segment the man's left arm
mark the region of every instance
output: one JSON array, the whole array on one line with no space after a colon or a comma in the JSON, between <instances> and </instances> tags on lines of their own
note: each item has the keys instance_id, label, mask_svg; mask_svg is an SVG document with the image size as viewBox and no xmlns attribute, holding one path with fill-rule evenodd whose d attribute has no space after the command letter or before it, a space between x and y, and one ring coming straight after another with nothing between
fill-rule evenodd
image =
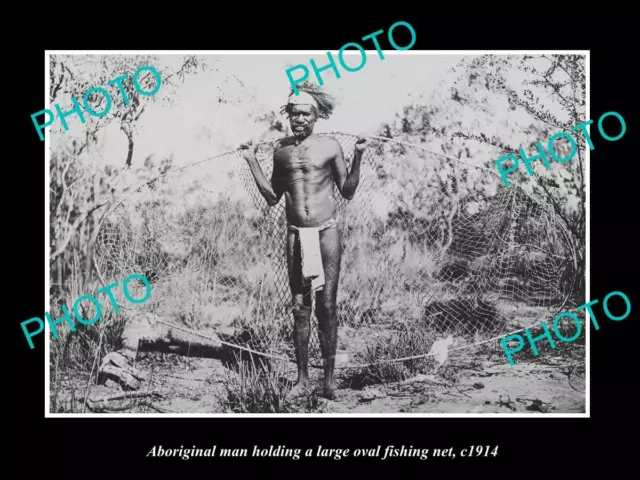
<instances>
[{"instance_id":1,"label":"man's left arm","mask_svg":"<svg viewBox=\"0 0 640 480\"><path fill-rule=\"evenodd\" d=\"M350 171L347 175L347 169L343 154L343 151L339 143L336 140L336 149L333 166L335 179L338 189L343 197L350 200L354 197L360 178L360 168L362 155L367 143L365 138L359 138L355 147L354 156Z\"/></svg>"}]
</instances>

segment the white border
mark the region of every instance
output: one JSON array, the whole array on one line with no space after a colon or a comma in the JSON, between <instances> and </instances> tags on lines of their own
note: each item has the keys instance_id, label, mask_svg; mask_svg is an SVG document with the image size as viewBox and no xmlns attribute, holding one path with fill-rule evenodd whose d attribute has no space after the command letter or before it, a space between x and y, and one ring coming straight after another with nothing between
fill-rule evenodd
<instances>
[{"instance_id":1,"label":"white border","mask_svg":"<svg viewBox=\"0 0 640 480\"><path fill-rule=\"evenodd\" d=\"M50 339L48 322L45 321L44 335L48 338L45 342L45 418L230 418L264 418L281 417L332 418L365 418L369 417L386 418L424 418L433 417L456 418L590 418L590 329L585 326L586 352L586 387L585 391L586 413L533 413L529 414L489 413L482 414L472 413L368 413L272 414L166 413L135 414L119 413L107 414L85 413L50 413ZM135 50L128 51L113 50L45 50L45 108L50 109L49 93L50 89L49 64L50 55L228 55L326 55L327 50L272 50L268 51L252 50ZM386 55L515 55L570 54L586 56L586 120L590 119L590 50L584 50L415 50L397 51L381 50ZM45 148L45 304L44 311L49 311L50 274L49 259L50 254L49 195L50 171L50 127L46 127ZM586 166L586 219L586 288L585 293L586 299L590 299L590 167L590 149L586 148L585 162ZM365 50L368 55L378 55L377 50ZM357 55L358 51L347 51L342 54ZM328 50L337 55L338 50ZM589 134L591 129L587 126ZM586 312L586 318L590 318Z\"/></svg>"}]
</instances>

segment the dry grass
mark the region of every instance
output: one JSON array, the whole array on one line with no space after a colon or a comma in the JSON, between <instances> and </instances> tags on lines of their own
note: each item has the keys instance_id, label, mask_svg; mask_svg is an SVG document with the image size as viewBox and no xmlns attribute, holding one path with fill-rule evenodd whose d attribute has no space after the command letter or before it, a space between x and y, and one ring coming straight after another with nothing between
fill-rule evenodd
<instances>
[{"instance_id":1,"label":"dry grass","mask_svg":"<svg viewBox=\"0 0 640 480\"><path fill-rule=\"evenodd\" d=\"M518 333L522 338L524 342L523 348L512 356L512 360L516 363L535 361L546 362L549 358L556 357L561 357L572 360L578 369L584 369L585 359L585 327L584 318L580 318L582 315L576 315L581 319L582 329L579 337L571 342L563 342L556 335L553 328L553 319L545 321L555 346L554 347L545 335L545 331L540 322L536 325L528 329L532 339L540 338L535 343L538 352L537 356L534 352L524 331ZM558 331L565 338L573 338L577 331L575 323L569 317L564 317L558 324ZM518 344L519 340L512 340L507 343L508 348L516 348Z\"/></svg>"},{"instance_id":2,"label":"dry grass","mask_svg":"<svg viewBox=\"0 0 640 480\"><path fill-rule=\"evenodd\" d=\"M433 301L425 306L423 314L423 320L426 325L433 330L442 333L464 334L470 336L477 334L488 336L497 332L505 331L506 325L506 318L500 314L497 303L479 298L470 299L454 299Z\"/></svg>"},{"instance_id":3,"label":"dry grass","mask_svg":"<svg viewBox=\"0 0 640 480\"><path fill-rule=\"evenodd\" d=\"M261 358L256 361L253 357L247 362L242 360L242 353L236 356L236 372L228 372L224 382L225 394L220 396L219 400L225 411L237 413L289 413L290 411L285 398L291 387L290 383L285 380L286 371L279 368L277 363L275 368L266 364Z\"/></svg>"},{"instance_id":4,"label":"dry grass","mask_svg":"<svg viewBox=\"0 0 640 480\"><path fill-rule=\"evenodd\" d=\"M96 379L98 367L104 356L110 352L121 348L121 336L127 321L128 309L122 308L116 314L105 294L96 295L95 291L103 286L95 283L90 286L83 286L82 277L79 269L73 269L68 284L57 290L60 295L52 298L50 314L53 320L62 317L61 304L66 305L74 321L76 331L71 331L67 323L57 325L59 339L51 338L50 366L51 389L50 393L51 411L55 412L65 408L80 409L81 412L85 407L84 395L77 399L73 394L70 403L66 402L69 406L63 407L58 400L63 379L73 379L74 390L85 392ZM72 309L74 300L83 295L92 295L100 300L101 315L98 321L91 325L84 325L76 320ZM79 312L83 318L90 319L95 317L96 313L95 307L87 301L81 304ZM127 306L122 294L118 292L119 286L113 292L118 303ZM77 380L83 378L84 385L79 385Z\"/></svg>"},{"instance_id":5,"label":"dry grass","mask_svg":"<svg viewBox=\"0 0 640 480\"><path fill-rule=\"evenodd\" d=\"M226 376L223 382L224 388L224 393L218 394L218 401L225 411L232 413L290 413L298 410L286 398L292 386L292 381L286 377L289 370L284 362L267 362L264 358L248 355L244 352L234 353L235 362L232 367L226 371ZM313 391L307 400L309 407L314 407L314 402L317 406L317 400Z\"/></svg>"},{"instance_id":6,"label":"dry grass","mask_svg":"<svg viewBox=\"0 0 640 480\"><path fill-rule=\"evenodd\" d=\"M365 346L365 350L362 356L363 363L367 364L376 363L362 369L351 377L348 382L352 388L360 388L369 385L401 381L420 373L426 373L432 370L435 361L429 357L418 358L399 362L390 360L420 355L428 353L436 339L435 332L419 323L411 324L401 324L400 328L385 335L378 336L370 343Z\"/></svg>"}]
</instances>

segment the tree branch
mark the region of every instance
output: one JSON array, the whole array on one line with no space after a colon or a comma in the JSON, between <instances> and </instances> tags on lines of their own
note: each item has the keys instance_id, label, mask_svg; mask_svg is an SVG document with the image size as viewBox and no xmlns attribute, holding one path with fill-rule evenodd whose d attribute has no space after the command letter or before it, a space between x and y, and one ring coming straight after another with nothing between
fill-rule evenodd
<instances>
[{"instance_id":1,"label":"tree branch","mask_svg":"<svg viewBox=\"0 0 640 480\"><path fill-rule=\"evenodd\" d=\"M503 84L499 88L505 91L512 102L516 105L521 107L533 117L556 129L566 130L571 127L569 125L565 125L560 122L555 123L552 121L553 117L549 112L542 109L538 110L534 107L521 99L517 92Z\"/></svg>"},{"instance_id":2,"label":"tree branch","mask_svg":"<svg viewBox=\"0 0 640 480\"><path fill-rule=\"evenodd\" d=\"M472 134L467 134L463 132L453 132L452 137L457 137L462 138L468 140L475 140L481 143L484 143L498 148L506 152L514 154L518 154L518 151L511 147L507 145L502 143L494 137L488 137L482 133L480 135Z\"/></svg>"},{"instance_id":3,"label":"tree branch","mask_svg":"<svg viewBox=\"0 0 640 480\"><path fill-rule=\"evenodd\" d=\"M565 224L576 238L580 238L573 224L566 217L564 213L559 205L556 200L546 186L544 180L546 179L541 178L538 184L544 191L551 202L557 215L563 220Z\"/></svg>"}]
</instances>

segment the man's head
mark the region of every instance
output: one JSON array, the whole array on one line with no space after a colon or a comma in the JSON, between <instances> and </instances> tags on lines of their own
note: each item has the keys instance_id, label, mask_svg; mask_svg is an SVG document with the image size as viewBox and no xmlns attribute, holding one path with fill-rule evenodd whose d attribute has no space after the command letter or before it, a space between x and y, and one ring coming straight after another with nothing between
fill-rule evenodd
<instances>
[{"instance_id":1,"label":"man's head","mask_svg":"<svg viewBox=\"0 0 640 480\"><path fill-rule=\"evenodd\" d=\"M294 136L303 138L309 136L312 132L319 115L317 101L309 94L305 92L301 92L299 96L291 96L286 108L290 122L290 126Z\"/></svg>"},{"instance_id":2,"label":"man's head","mask_svg":"<svg viewBox=\"0 0 640 480\"><path fill-rule=\"evenodd\" d=\"M299 94L295 95L292 88L289 98L288 103L282 107L281 113L285 114L289 117L291 129L293 134L296 138L304 138L310 135L313 131L316 121L320 118L328 119L333 111L334 105L334 99L329 95L318 87L307 82L298 86Z\"/></svg>"}]
</instances>

